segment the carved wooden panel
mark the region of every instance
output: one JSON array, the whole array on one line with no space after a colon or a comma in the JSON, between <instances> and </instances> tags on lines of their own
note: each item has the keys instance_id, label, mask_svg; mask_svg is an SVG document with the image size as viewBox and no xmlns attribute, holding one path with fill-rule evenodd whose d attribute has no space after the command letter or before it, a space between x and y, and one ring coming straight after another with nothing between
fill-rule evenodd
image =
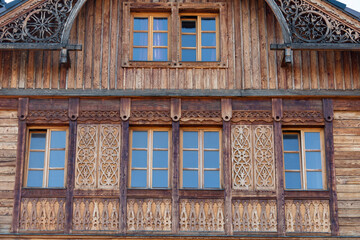
<instances>
[{"instance_id":1,"label":"carved wooden panel","mask_svg":"<svg viewBox=\"0 0 360 240\"><path fill-rule=\"evenodd\" d=\"M272 122L273 120L272 118L271 111L261 110L249 111L251 110L234 110L232 114L232 121L235 122L247 122L252 123L257 121Z\"/></svg>"},{"instance_id":2,"label":"carved wooden panel","mask_svg":"<svg viewBox=\"0 0 360 240\"><path fill-rule=\"evenodd\" d=\"M324 122L324 120L323 113L320 111L284 111L284 115L282 121L286 123L296 123L294 124L301 123L320 123Z\"/></svg>"},{"instance_id":3,"label":"carved wooden panel","mask_svg":"<svg viewBox=\"0 0 360 240\"><path fill-rule=\"evenodd\" d=\"M205 111L199 110L183 110L181 113L181 121L184 122L192 121L199 122L204 122L208 121L217 122L222 122L222 118L221 111L215 110L203 110Z\"/></svg>"},{"instance_id":4,"label":"carved wooden panel","mask_svg":"<svg viewBox=\"0 0 360 240\"><path fill-rule=\"evenodd\" d=\"M75 199L73 207L73 230L90 231L94 230L111 231L117 231L119 228L119 199L86 199L82 198L80 199Z\"/></svg>"},{"instance_id":5,"label":"carved wooden panel","mask_svg":"<svg viewBox=\"0 0 360 240\"><path fill-rule=\"evenodd\" d=\"M172 226L171 209L171 199L128 199L127 204L127 227L128 231L171 231Z\"/></svg>"},{"instance_id":6,"label":"carved wooden panel","mask_svg":"<svg viewBox=\"0 0 360 240\"><path fill-rule=\"evenodd\" d=\"M262 201L252 200L249 201L245 200L237 200L232 202L233 227L234 231L239 232L277 232L277 209L275 200L266 200Z\"/></svg>"},{"instance_id":7,"label":"carved wooden panel","mask_svg":"<svg viewBox=\"0 0 360 240\"><path fill-rule=\"evenodd\" d=\"M65 223L65 199L55 198L23 198L21 202L20 228L23 231L63 231Z\"/></svg>"},{"instance_id":8,"label":"carved wooden panel","mask_svg":"<svg viewBox=\"0 0 360 240\"><path fill-rule=\"evenodd\" d=\"M330 222L329 201L325 200L309 200L303 201L291 200L287 200L285 203L286 230L288 232L319 232L330 233Z\"/></svg>"},{"instance_id":9,"label":"carved wooden panel","mask_svg":"<svg viewBox=\"0 0 360 240\"><path fill-rule=\"evenodd\" d=\"M180 201L180 218L179 222L180 226L180 231L202 231L207 232L224 231L224 200L200 200L188 199L184 199Z\"/></svg>"},{"instance_id":10,"label":"carved wooden panel","mask_svg":"<svg viewBox=\"0 0 360 240\"><path fill-rule=\"evenodd\" d=\"M94 125L78 124L77 145L76 169L75 186L78 189L92 189L96 188L109 189L118 189L119 183L120 157L120 125L112 124L114 125Z\"/></svg>"}]
</instances>

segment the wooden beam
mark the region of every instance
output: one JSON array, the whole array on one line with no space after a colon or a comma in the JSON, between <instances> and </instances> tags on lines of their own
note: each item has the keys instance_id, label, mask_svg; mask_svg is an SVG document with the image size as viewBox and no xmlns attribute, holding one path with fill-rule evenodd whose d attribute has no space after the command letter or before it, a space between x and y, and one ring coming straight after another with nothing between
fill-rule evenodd
<instances>
[{"instance_id":1,"label":"wooden beam","mask_svg":"<svg viewBox=\"0 0 360 240\"><path fill-rule=\"evenodd\" d=\"M224 193L224 204L225 232L226 235L233 235L232 212L232 192L231 181L232 175L231 150L231 122L227 120L223 120L222 139L222 155L223 163L224 185L225 190ZM228 117L230 121L230 117L228 116ZM230 103L231 106L231 100Z\"/></svg>"},{"instance_id":2,"label":"wooden beam","mask_svg":"<svg viewBox=\"0 0 360 240\"><path fill-rule=\"evenodd\" d=\"M128 174L129 142L129 121L127 120L122 122L121 141L121 145L120 174L120 191L119 204L120 204L119 208L120 214L119 212L120 227L119 229L120 233L126 233L127 225L127 187L128 183L127 178Z\"/></svg>"},{"instance_id":3,"label":"wooden beam","mask_svg":"<svg viewBox=\"0 0 360 240\"><path fill-rule=\"evenodd\" d=\"M72 44L68 45L64 44L57 44L43 43L45 44L39 43L0 43L0 50L22 50L26 49L31 50L58 50L65 49L75 51L81 51L82 49L82 45L76 44Z\"/></svg>"},{"instance_id":4,"label":"wooden beam","mask_svg":"<svg viewBox=\"0 0 360 240\"><path fill-rule=\"evenodd\" d=\"M178 121L173 121L172 124L172 179L172 232L174 234L178 234L179 232L179 215L180 217L179 210L179 185L180 177L179 179L180 163L180 122Z\"/></svg>"},{"instance_id":5,"label":"wooden beam","mask_svg":"<svg viewBox=\"0 0 360 240\"><path fill-rule=\"evenodd\" d=\"M274 0L265 0L273 12L280 25L282 32L283 38L285 43L290 43L291 41L291 35L290 31L289 26L284 16L279 7Z\"/></svg>"},{"instance_id":6,"label":"wooden beam","mask_svg":"<svg viewBox=\"0 0 360 240\"><path fill-rule=\"evenodd\" d=\"M306 50L325 51L360 51L360 44L342 43L335 43L337 44L331 43L291 43L289 44L271 44L270 47L271 50L284 50L289 48L293 50Z\"/></svg>"}]
</instances>

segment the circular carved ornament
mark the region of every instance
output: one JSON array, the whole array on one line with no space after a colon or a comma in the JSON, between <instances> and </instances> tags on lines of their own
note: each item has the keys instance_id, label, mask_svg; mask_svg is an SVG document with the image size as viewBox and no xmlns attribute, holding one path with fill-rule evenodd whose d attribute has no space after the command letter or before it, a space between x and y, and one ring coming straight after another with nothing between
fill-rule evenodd
<instances>
[{"instance_id":1,"label":"circular carved ornament","mask_svg":"<svg viewBox=\"0 0 360 240\"><path fill-rule=\"evenodd\" d=\"M305 11L296 16L293 21L293 30L295 35L300 39L306 42L319 42L326 38L330 31L330 24L326 18L326 17L319 13L314 11Z\"/></svg>"},{"instance_id":2,"label":"circular carved ornament","mask_svg":"<svg viewBox=\"0 0 360 240\"><path fill-rule=\"evenodd\" d=\"M49 10L44 9L40 9L34 11L27 16L24 22L24 29L27 36L36 41L45 41L52 38L58 34L60 30L61 26L61 21L58 15L53 12Z\"/></svg>"}]
</instances>

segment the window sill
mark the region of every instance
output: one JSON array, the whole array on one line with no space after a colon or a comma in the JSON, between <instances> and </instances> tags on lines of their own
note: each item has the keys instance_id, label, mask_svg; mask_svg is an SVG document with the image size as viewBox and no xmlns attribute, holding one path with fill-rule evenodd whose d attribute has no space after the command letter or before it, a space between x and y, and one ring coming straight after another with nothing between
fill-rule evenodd
<instances>
[{"instance_id":1,"label":"window sill","mask_svg":"<svg viewBox=\"0 0 360 240\"><path fill-rule=\"evenodd\" d=\"M21 196L25 198L52 198L65 197L66 193L66 188L23 188L21 192Z\"/></svg>"},{"instance_id":2,"label":"window sill","mask_svg":"<svg viewBox=\"0 0 360 240\"><path fill-rule=\"evenodd\" d=\"M127 197L144 198L150 197L163 198L171 198L172 194L172 190L170 189L136 189L132 188L134 189L128 189L127 192Z\"/></svg>"},{"instance_id":3,"label":"window sill","mask_svg":"<svg viewBox=\"0 0 360 240\"><path fill-rule=\"evenodd\" d=\"M179 192L179 196L185 198L197 198L201 199L214 198L223 198L224 196L224 190L222 189L180 189Z\"/></svg>"},{"instance_id":4,"label":"window sill","mask_svg":"<svg viewBox=\"0 0 360 240\"><path fill-rule=\"evenodd\" d=\"M168 61L164 62L158 61L130 61L128 62L124 62L122 65L123 68L195 68L200 69L204 68L209 69L209 68L218 69L227 69L229 65L225 62L218 61L214 62L174 62Z\"/></svg>"},{"instance_id":5,"label":"window sill","mask_svg":"<svg viewBox=\"0 0 360 240\"><path fill-rule=\"evenodd\" d=\"M326 200L330 198L330 192L327 190L310 190L312 191L304 190L285 190L285 197L286 199L307 200L315 199L316 200L322 200L322 199Z\"/></svg>"}]
</instances>

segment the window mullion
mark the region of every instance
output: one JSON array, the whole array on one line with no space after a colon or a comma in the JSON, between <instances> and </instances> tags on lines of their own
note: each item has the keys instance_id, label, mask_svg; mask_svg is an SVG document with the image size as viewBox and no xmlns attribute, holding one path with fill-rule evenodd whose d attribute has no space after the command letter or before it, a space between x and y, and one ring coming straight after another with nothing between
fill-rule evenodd
<instances>
[{"instance_id":1,"label":"window mullion","mask_svg":"<svg viewBox=\"0 0 360 240\"><path fill-rule=\"evenodd\" d=\"M153 130L149 130L148 133L148 158L147 165L148 163L147 172L148 179L147 188L151 188L152 186L152 155L153 147L152 140Z\"/></svg>"},{"instance_id":2,"label":"window mullion","mask_svg":"<svg viewBox=\"0 0 360 240\"><path fill-rule=\"evenodd\" d=\"M47 187L48 185L49 168L49 164L50 158L49 160L50 154L50 144L51 130L47 130L46 137L45 155L44 163L43 176L43 187Z\"/></svg>"},{"instance_id":3,"label":"window mullion","mask_svg":"<svg viewBox=\"0 0 360 240\"><path fill-rule=\"evenodd\" d=\"M202 129L199 133L199 151L200 155L199 160L200 160L199 167L200 174L199 172L200 180L200 188L204 189L204 140L203 142L204 136L204 132Z\"/></svg>"},{"instance_id":4,"label":"window mullion","mask_svg":"<svg viewBox=\"0 0 360 240\"><path fill-rule=\"evenodd\" d=\"M149 40L148 45L148 60L152 61L153 59L153 16L151 16L149 17L148 26L149 35L148 38L149 36L148 42Z\"/></svg>"},{"instance_id":5,"label":"window mullion","mask_svg":"<svg viewBox=\"0 0 360 240\"><path fill-rule=\"evenodd\" d=\"M302 165L301 163L302 169L302 182L303 186L302 189L307 190L307 185L306 170L306 166L305 143L305 137L303 129L300 133L301 134L300 139L301 137L301 159Z\"/></svg>"},{"instance_id":6,"label":"window mullion","mask_svg":"<svg viewBox=\"0 0 360 240\"><path fill-rule=\"evenodd\" d=\"M197 45L197 49L196 53L197 57L197 61L201 61L202 58L201 53L201 17L199 16L197 16L196 27L196 32L197 38L196 36Z\"/></svg>"}]
</instances>

